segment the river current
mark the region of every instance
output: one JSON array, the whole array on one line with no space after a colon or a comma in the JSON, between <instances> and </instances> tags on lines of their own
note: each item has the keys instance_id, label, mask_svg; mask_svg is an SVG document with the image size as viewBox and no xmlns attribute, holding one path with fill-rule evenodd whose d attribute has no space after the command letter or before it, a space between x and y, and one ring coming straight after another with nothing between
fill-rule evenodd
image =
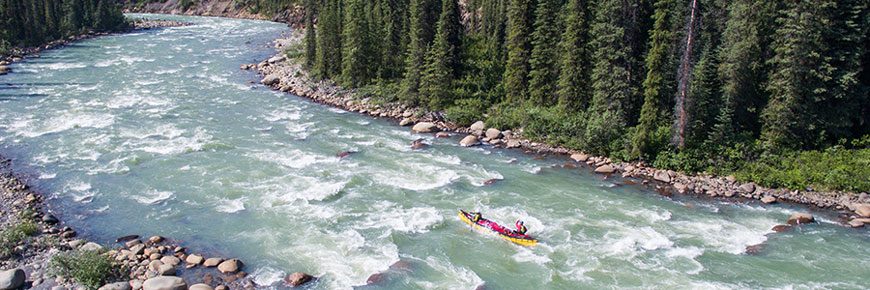
<instances>
[{"instance_id":1,"label":"river current","mask_svg":"<svg viewBox=\"0 0 870 290\"><path fill-rule=\"evenodd\" d=\"M366 289L473 289L485 284L487 289L598 289L602 288L715 289L869 289L868 231L840 227L831 213L815 213L820 222L776 234L770 229L803 208L784 204L766 205L677 195L669 197L619 178L604 179L587 168L561 168L570 161L563 157L534 158L518 150L458 147L459 135L442 140L395 125L393 120L377 119L329 107L250 83L257 75L238 69L243 64L262 61L276 52L269 42L290 31L285 25L261 21L159 15L166 19L192 21L192 26L167 28L84 40L11 66L14 73L0 77L0 150L37 179L32 183L48 196L57 216L89 238L109 244L116 237L130 234L161 235L184 241L184 246L206 253L241 258L259 285L271 285L289 272L302 271L319 277L312 289L347 289L365 284L370 275L383 272L382 281ZM516 219L524 219L531 235L542 241L536 247L523 247L472 229L457 218L457 209L480 210L486 218L511 226ZM431 147L412 151L410 143L422 137ZM759 254L745 254L746 246L764 244ZM341 159L336 154L347 151L357 152ZM484 186L489 179L501 180Z\"/></svg>"}]
</instances>

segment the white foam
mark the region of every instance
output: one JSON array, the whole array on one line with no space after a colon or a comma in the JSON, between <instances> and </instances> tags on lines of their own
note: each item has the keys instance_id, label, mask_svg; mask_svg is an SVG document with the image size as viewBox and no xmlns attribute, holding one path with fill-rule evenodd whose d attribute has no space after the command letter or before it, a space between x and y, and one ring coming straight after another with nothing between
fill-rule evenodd
<instances>
[{"instance_id":1,"label":"white foam","mask_svg":"<svg viewBox=\"0 0 870 290\"><path fill-rule=\"evenodd\" d=\"M236 199L220 199L219 204L215 208L216 211L226 213L235 213L241 211L245 209L244 203L247 199L243 197Z\"/></svg>"},{"instance_id":2,"label":"white foam","mask_svg":"<svg viewBox=\"0 0 870 290\"><path fill-rule=\"evenodd\" d=\"M105 128L115 123L113 115L104 113L77 112L73 111L67 111L58 116L46 120L41 122L31 119L16 120L9 124L9 129L18 135L30 138L42 136L48 134L61 132L73 129L90 128Z\"/></svg>"},{"instance_id":3,"label":"white foam","mask_svg":"<svg viewBox=\"0 0 870 290\"><path fill-rule=\"evenodd\" d=\"M252 275L254 277L254 281L256 285L261 285L266 286L271 285L282 280L286 273L268 266L256 269Z\"/></svg>"},{"instance_id":4,"label":"white foam","mask_svg":"<svg viewBox=\"0 0 870 290\"><path fill-rule=\"evenodd\" d=\"M476 289L484 284L484 280L473 271L464 267L459 267L440 257L429 256L424 261L427 265L445 277L445 279L441 279L437 282L416 280L413 282L417 285L427 289Z\"/></svg>"},{"instance_id":5,"label":"white foam","mask_svg":"<svg viewBox=\"0 0 870 290\"><path fill-rule=\"evenodd\" d=\"M381 228L385 227L396 231L410 233L423 233L428 232L431 227L444 221L444 218L438 212L436 208L432 207L395 208L392 203L386 202L380 202L373 205L369 215L367 215L365 220L360 223L359 229Z\"/></svg>"},{"instance_id":6,"label":"white foam","mask_svg":"<svg viewBox=\"0 0 870 290\"><path fill-rule=\"evenodd\" d=\"M770 228L777 223L764 220L758 220L752 228L731 221L719 219L715 220L707 220L699 219L691 221L674 221L675 226L674 229L687 235L700 237L707 246L716 251L734 254L741 254L745 252L746 246L760 244L767 240L766 234L770 232Z\"/></svg>"},{"instance_id":7,"label":"white foam","mask_svg":"<svg viewBox=\"0 0 870 290\"><path fill-rule=\"evenodd\" d=\"M607 241L602 248L605 252L604 255L608 256L633 257L640 253L640 252L672 247L674 243L667 237L648 226L636 228L614 221L613 224L622 224L618 229L607 233L603 236Z\"/></svg>"},{"instance_id":8,"label":"white foam","mask_svg":"<svg viewBox=\"0 0 870 290\"><path fill-rule=\"evenodd\" d=\"M161 201L166 200L173 196L173 193L168 191L160 191L153 189L148 191L140 193L141 194L131 196L131 198L142 204L150 205Z\"/></svg>"},{"instance_id":9,"label":"white foam","mask_svg":"<svg viewBox=\"0 0 870 290\"><path fill-rule=\"evenodd\" d=\"M80 181L74 181L64 186L64 192L71 197L72 197L75 202L90 203L93 199L96 194L95 192L91 190L92 188L91 184L86 182Z\"/></svg>"}]
</instances>

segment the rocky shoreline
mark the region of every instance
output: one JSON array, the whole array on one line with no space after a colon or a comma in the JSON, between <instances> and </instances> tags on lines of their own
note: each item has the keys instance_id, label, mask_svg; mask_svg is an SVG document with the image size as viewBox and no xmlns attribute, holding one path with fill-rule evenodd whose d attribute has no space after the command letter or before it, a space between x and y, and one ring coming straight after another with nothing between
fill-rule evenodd
<instances>
[{"instance_id":1,"label":"rocky shoreline","mask_svg":"<svg viewBox=\"0 0 870 290\"><path fill-rule=\"evenodd\" d=\"M642 180L643 184L654 188L666 195L677 193L711 197L735 201L756 200L766 204L781 202L800 204L818 209L835 211L839 213L841 223L845 226L859 228L870 222L870 197L867 193L825 192L767 188L751 183L739 183L734 177L694 176L672 171L655 169L640 163L612 162L609 158L591 155L572 149L531 141L520 136L522 132L485 127L484 122L478 122L468 127L457 126L445 121L441 112L425 113L419 108L410 107L397 102L379 104L367 98L358 98L355 90L344 89L329 80L314 81L302 67L300 61L286 59L282 51L269 59L256 64L242 65L242 70L255 70L263 76L261 83L276 90L297 95L319 103L379 118L392 118L401 126L415 125L412 130L419 133L451 132L455 134L468 134L460 142L461 146L474 146L488 144L495 148L516 148L528 154L549 155L561 155L574 160L561 167L587 167L597 173L609 176L618 175ZM287 47L300 44L304 35L296 30L292 35L274 42L276 48L280 51Z\"/></svg>"}]
</instances>

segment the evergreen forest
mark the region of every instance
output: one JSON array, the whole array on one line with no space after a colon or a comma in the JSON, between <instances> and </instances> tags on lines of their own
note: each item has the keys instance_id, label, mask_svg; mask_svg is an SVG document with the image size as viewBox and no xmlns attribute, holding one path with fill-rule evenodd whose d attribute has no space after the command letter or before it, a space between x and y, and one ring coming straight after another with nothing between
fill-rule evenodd
<instances>
[{"instance_id":1,"label":"evergreen forest","mask_svg":"<svg viewBox=\"0 0 870 290\"><path fill-rule=\"evenodd\" d=\"M8 54L11 48L35 46L68 36L81 34L90 31L113 31L125 28L127 24L119 7L114 0L0 0L0 55Z\"/></svg>"},{"instance_id":2,"label":"evergreen forest","mask_svg":"<svg viewBox=\"0 0 870 290\"><path fill-rule=\"evenodd\" d=\"M868 0L731 0L638 1L634 0L348 0L305 0L306 16L305 64L316 78L327 79L384 101L399 101L437 112L443 111L447 120L464 126L481 119L498 129L522 128L523 137L622 160L643 161L652 166L694 173L731 174L767 185L805 189L811 186L848 190L870 190L870 97L870 73L864 69L870 61Z\"/></svg>"}]
</instances>

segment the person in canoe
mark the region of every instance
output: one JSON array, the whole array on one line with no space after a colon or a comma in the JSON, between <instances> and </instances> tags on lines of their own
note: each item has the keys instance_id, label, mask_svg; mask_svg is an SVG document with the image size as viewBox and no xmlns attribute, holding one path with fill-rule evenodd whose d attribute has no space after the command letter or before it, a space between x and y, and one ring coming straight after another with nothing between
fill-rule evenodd
<instances>
[{"instance_id":1,"label":"person in canoe","mask_svg":"<svg viewBox=\"0 0 870 290\"><path fill-rule=\"evenodd\" d=\"M473 222L476 223L482 219L482 216L480 212L475 212L472 219Z\"/></svg>"},{"instance_id":2,"label":"person in canoe","mask_svg":"<svg viewBox=\"0 0 870 290\"><path fill-rule=\"evenodd\" d=\"M524 234L528 231L527 230L526 226L524 226L524 222L521 220L517 220L517 221L515 224L515 225L517 229L515 232L521 235L526 235Z\"/></svg>"}]
</instances>

